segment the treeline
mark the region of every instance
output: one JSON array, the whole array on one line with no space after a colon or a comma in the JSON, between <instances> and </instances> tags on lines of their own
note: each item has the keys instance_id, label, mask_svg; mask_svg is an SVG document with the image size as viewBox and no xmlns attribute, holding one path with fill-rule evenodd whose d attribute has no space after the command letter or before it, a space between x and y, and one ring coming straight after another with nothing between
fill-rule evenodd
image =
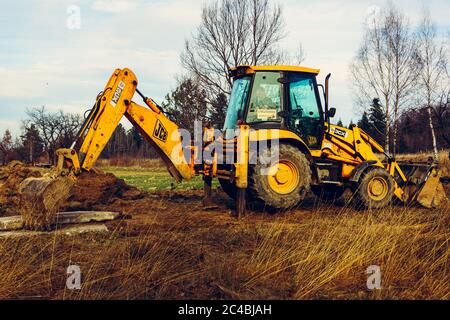
<instances>
[{"instance_id":1,"label":"treeline","mask_svg":"<svg viewBox=\"0 0 450 320\"><path fill-rule=\"evenodd\" d=\"M80 115L68 113L61 111L52 112L43 107L28 109L26 113L26 118L22 123L21 134L14 138L9 130L6 130L0 142L0 163L4 164L12 160L18 160L33 164L40 163L55 163L55 152L58 148L69 147L74 140L77 133L82 123L82 118Z\"/></svg>"},{"instance_id":2,"label":"treeline","mask_svg":"<svg viewBox=\"0 0 450 320\"><path fill-rule=\"evenodd\" d=\"M414 108L403 111L398 120L397 136L398 142L396 150L400 153L414 153L432 150L432 133L429 123L428 107ZM379 100L374 99L368 110L363 112L362 117L357 121L356 125L365 131L378 142L384 146L386 142L386 118ZM436 137L437 144L442 149L450 149L450 117L449 102L450 92L448 97L434 105L432 109L432 121ZM391 127L390 134L390 149L394 150L393 140L394 141L393 133L395 131ZM337 124L343 126L342 121L339 120ZM352 121L349 126L353 125Z\"/></svg>"},{"instance_id":3,"label":"treeline","mask_svg":"<svg viewBox=\"0 0 450 320\"><path fill-rule=\"evenodd\" d=\"M449 114L450 80L447 45L450 35L439 34L425 7L419 25L411 25L409 17L389 1L384 8L375 8L366 18L362 40L350 66L356 105L360 108L362 116L357 123L380 143L388 153L414 152L434 149L437 159L437 149L450 148L449 140L450 120ZM219 0L203 7L202 20L197 31L187 43L180 59L188 74L179 81L177 88L167 95L164 105L171 113L174 120L182 126L191 129L195 119L210 122L217 128L221 129L226 109L226 100L231 89L232 80L227 73L227 67L243 64L300 64L305 57L301 45L299 59L293 60L277 50L277 46L283 37L283 16L281 8L266 1L253 1L249 4L237 0L223 1ZM251 22L244 31L232 23L240 19ZM256 34L258 39L264 39L264 45L254 47L252 32ZM274 26L270 31L266 29L268 25ZM232 44L241 43L241 48ZM255 11L258 15L252 16Z\"/></svg>"},{"instance_id":4,"label":"treeline","mask_svg":"<svg viewBox=\"0 0 450 320\"><path fill-rule=\"evenodd\" d=\"M143 158L156 158L158 155L152 146L145 140L137 129L133 127L127 131L122 124L119 124L109 142L102 153L102 158L120 158L124 157Z\"/></svg>"},{"instance_id":5,"label":"treeline","mask_svg":"<svg viewBox=\"0 0 450 320\"><path fill-rule=\"evenodd\" d=\"M82 124L83 120L81 116L61 111L51 112L44 107L27 109L27 118L23 121L20 135L14 138L9 130L6 130L0 140L0 163L5 164L13 160L17 160L33 164L56 164L55 151L59 148L68 148L75 141L78 131ZM107 158L132 157L147 158L152 158L157 157L155 150L142 137L138 130L134 128L126 130L124 126L119 124L109 142L102 153L102 157Z\"/></svg>"},{"instance_id":6,"label":"treeline","mask_svg":"<svg viewBox=\"0 0 450 320\"><path fill-rule=\"evenodd\" d=\"M393 154L404 151L413 152L426 149L434 150L435 159L438 160L438 148L448 148L448 111L450 87L450 77L448 67L448 55L447 44L449 35L440 34L425 7L419 25L412 25L409 18L390 1L385 7L372 12L367 18L361 43L351 65L351 73L356 102L365 113L360 121L365 125L372 114L367 110L368 102L377 97L380 111L379 123L372 123L371 129L383 144L387 153Z\"/></svg>"}]
</instances>

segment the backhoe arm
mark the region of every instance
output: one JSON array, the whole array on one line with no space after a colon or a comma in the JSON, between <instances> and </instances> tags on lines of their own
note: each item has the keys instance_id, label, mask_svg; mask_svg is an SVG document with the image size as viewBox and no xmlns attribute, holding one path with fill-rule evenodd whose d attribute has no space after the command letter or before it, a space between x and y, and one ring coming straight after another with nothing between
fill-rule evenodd
<instances>
[{"instance_id":1,"label":"backhoe arm","mask_svg":"<svg viewBox=\"0 0 450 320\"><path fill-rule=\"evenodd\" d=\"M58 162L58 168L62 173L66 168L73 179L83 171L88 171L92 168L115 131L121 119L125 116L140 132L156 150L165 163L172 176L179 182L183 179L190 179L194 174L192 165L186 160L182 146L182 141L178 126L166 117L152 100L148 98L143 99L148 107L143 107L132 101L133 96L137 90L138 81L134 73L129 69L116 69L111 76L104 89L98 96L95 104L85 121L70 149L61 149L57 150Z\"/></svg>"}]
</instances>

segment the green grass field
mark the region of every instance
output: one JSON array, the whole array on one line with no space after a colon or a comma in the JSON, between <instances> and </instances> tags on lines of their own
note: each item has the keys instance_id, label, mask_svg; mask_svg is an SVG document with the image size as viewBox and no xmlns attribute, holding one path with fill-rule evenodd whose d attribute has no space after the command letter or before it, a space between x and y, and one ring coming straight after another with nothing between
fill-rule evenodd
<instances>
[{"instance_id":1,"label":"green grass field","mask_svg":"<svg viewBox=\"0 0 450 320\"><path fill-rule=\"evenodd\" d=\"M102 167L102 170L106 172L112 173L119 178L124 179L126 183L134 186L143 191L169 190L174 189L184 190L193 189L199 189L203 188L203 182L201 176L196 176L190 181L184 181L178 185L175 180L164 167L147 168L131 167ZM213 187L217 186L218 182L215 180L213 183Z\"/></svg>"}]
</instances>

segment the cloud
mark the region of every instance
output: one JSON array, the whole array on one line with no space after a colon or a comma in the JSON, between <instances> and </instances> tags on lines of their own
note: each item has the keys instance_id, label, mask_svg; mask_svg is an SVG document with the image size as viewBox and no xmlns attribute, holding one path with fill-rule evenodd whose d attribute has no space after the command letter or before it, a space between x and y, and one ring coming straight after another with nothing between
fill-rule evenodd
<instances>
[{"instance_id":1,"label":"cloud","mask_svg":"<svg viewBox=\"0 0 450 320\"><path fill-rule=\"evenodd\" d=\"M10 120L0 119L0 139L2 138L5 131L8 130L10 131L13 136L14 137L15 137L20 133L20 129L21 125L20 121L14 120Z\"/></svg>"},{"instance_id":2,"label":"cloud","mask_svg":"<svg viewBox=\"0 0 450 320\"><path fill-rule=\"evenodd\" d=\"M121 13L125 12L130 11L136 8L138 4L138 1L134 0L96 0L92 5L92 9L98 11L114 13Z\"/></svg>"}]
</instances>

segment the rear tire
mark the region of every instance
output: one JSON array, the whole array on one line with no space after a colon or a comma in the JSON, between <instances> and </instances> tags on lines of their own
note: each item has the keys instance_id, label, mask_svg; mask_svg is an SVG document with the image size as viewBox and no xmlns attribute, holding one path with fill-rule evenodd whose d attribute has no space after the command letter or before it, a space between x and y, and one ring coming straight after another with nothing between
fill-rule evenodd
<instances>
[{"instance_id":1,"label":"rear tire","mask_svg":"<svg viewBox=\"0 0 450 320\"><path fill-rule=\"evenodd\" d=\"M362 209L381 209L390 204L394 194L394 181L391 175L383 168L376 167L364 172L359 181L354 197L356 206Z\"/></svg>"},{"instance_id":2,"label":"rear tire","mask_svg":"<svg viewBox=\"0 0 450 320\"><path fill-rule=\"evenodd\" d=\"M305 155L297 148L289 144L281 144L279 147L279 160L275 163L270 163L266 164L261 161L263 159L270 159L270 148L266 149L259 154L257 164L249 166L249 185L248 190L249 196L249 200L258 204L274 209L288 209L295 206L304 199L310 188L311 180L311 173L310 164Z\"/></svg>"}]
</instances>

